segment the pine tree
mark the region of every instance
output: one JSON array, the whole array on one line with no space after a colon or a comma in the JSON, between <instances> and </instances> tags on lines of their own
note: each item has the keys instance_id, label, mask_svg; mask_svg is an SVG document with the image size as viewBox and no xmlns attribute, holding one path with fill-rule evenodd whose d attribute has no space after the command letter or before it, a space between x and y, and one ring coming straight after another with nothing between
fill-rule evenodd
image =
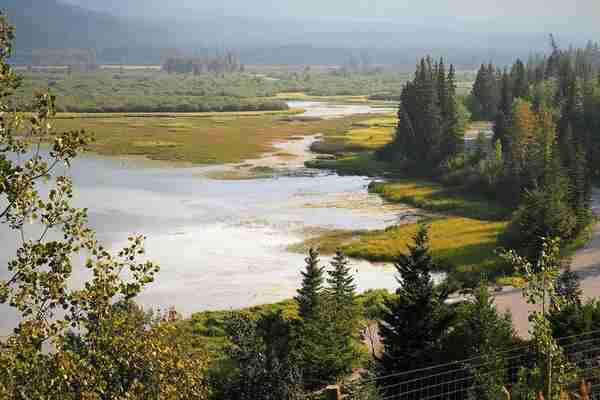
<instances>
[{"instance_id":1,"label":"pine tree","mask_svg":"<svg viewBox=\"0 0 600 400\"><path fill-rule=\"evenodd\" d=\"M414 244L409 246L409 253L400 255L395 263L395 267L400 275L398 279L400 286L396 292L397 296L386 302L387 311L380 323L380 333L384 346L384 352L380 360L380 365L384 374L411 370L438 362L441 354L440 349L440 341L452 322L453 316L449 308L445 303L448 296L447 290L436 288L431 276L431 271L439 267L432 257L429 246L428 227L421 224L418 232L413 238Z\"/></svg>"},{"instance_id":2,"label":"pine tree","mask_svg":"<svg viewBox=\"0 0 600 400\"><path fill-rule=\"evenodd\" d=\"M445 65L442 57L436 67L436 83L438 90L438 100L442 118L446 119L448 109L449 93L450 88L448 84Z\"/></svg>"},{"instance_id":3,"label":"pine tree","mask_svg":"<svg viewBox=\"0 0 600 400\"><path fill-rule=\"evenodd\" d=\"M513 106L512 84L507 71L504 71L501 80L501 92L498 113L495 118L493 130L494 134L493 141L500 140L506 156L510 154L510 145L508 142L508 134L511 124L511 119ZM505 161L509 161L509 157L505 157Z\"/></svg>"},{"instance_id":4,"label":"pine tree","mask_svg":"<svg viewBox=\"0 0 600 400\"><path fill-rule=\"evenodd\" d=\"M303 278L301 287L298 291L296 298L299 308L299 314L302 320L308 320L317 318L319 311L318 309L322 299L322 288L324 281L324 268L319 266L319 254L317 250L310 248L308 256L305 260L306 266L306 270L301 273Z\"/></svg>"},{"instance_id":5,"label":"pine tree","mask_svg":"<svg viewBox=\"0 0 600 400\"><path fill-rule=\"evenodd\" d=\"M359 313L354 295L355 288L347 260L341 253L337 254L332 264L333 270L328 272L330 285L326 290L322 290L324 268L318 268L318 254L315 250L311 250L306 260L307 270L303 273L304 279L297 298L300 308L301 323L299 327L298 346L302 361L302 373L307 387L312 389L329 383L350 373L356 362L360 357L358 350Z\"/></svg>"},{"instance_id":6,"label":"pine tree","mask_svg":"<svg viewBox=\"0 0 600 400\"><path fill-rule=\"evenodd\" d=\"M527 99L530 94L530 89L525 66L521 60L518 58L511 71L511 79L513 83L513 96L516 98Z\"/></svg>"},{"instance_id":7,"label":"pine tree","mask_svg":"<svg viewBox=\"0 0 600 400\"><path fill-rule=\"evenodd\" d=\"M475 83L473 87L472 93L475 100L475 108L472 110L474 119L493 120L498 111L499 99L500 95L496 70L490 62L487 66L482 64L478 72Z\"/></svg>"},{"instance_id":8,"label":"pine tree","mask_svg":"<svg viewBox=\"0 0 600 400\"><path fill-rule=\"evenodd\" d=\"M487 100L486 86L486 82L488 78L486 75L488 71L485 65L483 63L479 69L473 86L472 93L475 102L474 107L471 111L473 115L476 119L485 119L486 115L486 106L485 104Z\"/></svg>"},{"instance_id":9,"label":"pine tree","mask_svg":"<svg viewBox=\"0 0 600 400\"><path fill-rule=\"evenodd\" d=\"M417 160L426 160L422 169L426 171L436 167L443 160L443 153L442 148L443 144L442 121L440 105L438 94L437 80L432 65L432 60L428 58L422 60L417 92L417 97L418 111L416 120L416 124L419 128L417 131L422 139L419 148Z\"/></svg>"},{"instance_id":10,"label":"pine tree","mask_svg":"<svg viewBox=\"0 0 600 400\"><path fill-rule=\"evenodd\" d=\"M477 358L471 370L475 382L469 392L469 399L486 400L497 400L502 392L502 388L508 379L506 373L507 361L497 354L513 345L514 333L510 314L500 314L494 304L494 300L487 285L482 285L474 291L474 298L458 306L456 322L444 342L444 347L448 352L449 359L457 360L471 358Z\"/></svg>"},{"instance_id":11,"label":"pine tree","mask_svg":"<svg viewBox=\"0 0 600 400\"><path fill-rule=\"evenodd\" d=\"M348 260L344 254L338 251L331 263L332 270L328 272L329 277L327 281L329 285L328 292L330 298L334 301L336 305L341 307L353 304L355 299L356 286L354 283L354 278L351 274Z\"/></svg>"},{"instance_id":12,"label":"pine tree","mask_svg":"<svg viewBox=\"0 0 600 400\"><path fill-rule=\"evenodd\" d=\"M452 64L448 74L439 85L445 87L444 93L445 98L442 104L444 108L442 113L444 124L445 145L444 148L444 159L449 159L458 155L464 151L464 145L465 127L461 124L456 96L456 83L455 70Z\"/></svg>"}]
</instances>

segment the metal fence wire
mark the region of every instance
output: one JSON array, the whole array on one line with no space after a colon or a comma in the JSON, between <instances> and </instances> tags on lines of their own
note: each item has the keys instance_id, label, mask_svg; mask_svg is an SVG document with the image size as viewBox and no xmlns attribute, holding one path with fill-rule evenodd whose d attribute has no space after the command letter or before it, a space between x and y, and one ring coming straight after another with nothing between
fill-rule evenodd
<instances>
[{"instance_id":1,"label":"metal fence wire","mask_svg":"<svg viewBox=\"0 0 600 400\"><path fill-rule=\"evenodd\" d=\"M474 400L493 396L497 398L503 394L507 396L518 381L519 371L531 369L535 363L536 355L532 345L524 345L505 350L494 354L477 357L450 363L436 365L425 368L372 377L366 376L359 380L342 386L343 399L350 400ZM600 330L599 330L557 339L569 361L575 368L579 379L566 389L571 393L577 393L583 380L589 391L589 398L600 400Z\"/></svg>"}]
</instances>

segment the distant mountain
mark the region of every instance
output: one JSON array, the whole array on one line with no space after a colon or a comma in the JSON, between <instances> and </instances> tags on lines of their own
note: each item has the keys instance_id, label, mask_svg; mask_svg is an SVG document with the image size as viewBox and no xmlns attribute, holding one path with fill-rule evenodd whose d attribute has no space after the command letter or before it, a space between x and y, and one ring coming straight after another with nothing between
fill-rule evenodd
<instances>
[{"instance_id":1,"label":"distant mountain","mask_svg":"<svg viewBox=\"0 0 600 400\"><path fill-rule=\"evenodd\" d=\"M54 0L0 0L0 8L6 12L11 23L17 27L17 46L22 49L41 48L49 49L60 48L86 48L94 44L101 45L106 45L117 40L125 34L129 34L129 28L118 19L107 14L87 10L76 6L64 4Z\"/></svg>"},{"instance_id":2,"label":"distant mountain","mask_svg":"<svg viewBox=\"0 0 600 400\"><path fill-rule=\"evenodd\" d=\"M118 17L101 11L94 11L57 0L0 0L0 9L6 10L10 20L17 28L16 50L13 62L25 64L69 63L73 60L83 61L92 53L97 63L157 64L175 54L195 55L212 54L218 49L229 48L240 52L243 63L292 64L344 64L352 54L368 52L375 63L413 68L417 57L428 53L449 58L453 62L467 67L491 60L503 64L512 61L515 56L526 56L532 51L546 50L548 32L534 33L523 33L508 31L491 31L486 25L446 20L424 20L419 24L398 22L301 19L284 18L232 17L193 14L183 17L157 15L153 18Z\"/></svg>"},{"instance_id":3,"label":"distant mountain","mask_svg":"<svg viewBox=\"0 0 600 400\"><path fill-rule=\"evenodd\" d=\"M0 0L0 7L7 15L10 23L16 27L16 41L15 61L33 63L46 55L69 49L92 49L96 52L112 49L134 49L165 46L166 42L159 26L124 19L100 12L92 11L76 6L62 3L56 0Z\"/></svg>"}]
</instances>

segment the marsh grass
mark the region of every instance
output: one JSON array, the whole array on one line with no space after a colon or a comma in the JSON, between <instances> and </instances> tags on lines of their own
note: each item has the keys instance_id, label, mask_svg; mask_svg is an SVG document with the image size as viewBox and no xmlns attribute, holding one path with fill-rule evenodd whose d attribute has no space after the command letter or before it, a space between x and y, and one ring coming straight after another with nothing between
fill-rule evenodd
<instances>
[{"instance_id":1,"label":"marsh grass","mask_svg":"<svg viewBox=\"0 0 600 400\"><path fill-rule=\"evenodd\" d=\"M443 269L459 280L464 282L485 275L493 279L502 275L506 270L505 264L497 253L499 235L505 230L511 211L491 200L473 193L466 192L460 187L449 187L427 180L407 177L400 167L378 160L372 152L392 140L397 118L391 114L359 121L343 134L326 136L322 142L316 145L317 149L337 155L336 160L321 159L308 162L306 166L331 170L342 175L364 175L386 178L386 182L371 183L369 192L379 195L389 202L409 205L435 215L430 221L431 246L435 257L441 262ZM289 250L302 251L309 247L318 247L326 254L341 250L351 257L378 262L391 262L401 253L405 252L417 229L417 224L407 224L374 231L346 231L340 230L324 232Z\"/></svg>"},{"instance_id":2,"label":"marsh grass","mask_svg":"<svg viewBox=\"0 0 600 400\"><path fill-rule=\"evenodd\" d=\"M369 186L370 192L378 194L390 202L407 204L427 211L455 216L461 216L473 219L499 221L507 220L510 216L510 210L489 199L474 193L465 192L463 188L446 187L430 181L411 179L400 179L390 183L375 183Z\"/></svg>"},{"instance_id":3,"label":"marsh grass","mask_svg":"<svg viewBox=\"0 0 600 400\"><path fill-rule=\"evenodd\" d=\"M493 271L503 262L496 253L498 235L502 233L506 226L506 222L494 222L458 217L448 217L429 220L431 245L434 255L441 263L445 271L470 272ZM393 262L398 255L407 251L407 246L411 241L418 228L417 224L393 226L384 230L366 231L351 231L337 230L324 233L299 245L294 246L291 250L302 251L309 247L317 247L325 254L330 254L339 249L351 257L376 262Z\"/></svg>"},{"instance_id":4,"label":"marsh grass","mask_svg":"<svg viewBox=\"0 0 600 400\"><path fill-rule=\"evenodd\" d=\"M377 149L388 143L393 139L396 123L396 118L392 115L382 115L377 117L366 117L352 125L350 129L345 132L325 135L322 140L313 145L313 151L318 153L335 154L356 153L372 151Z\"/></svg>"},{"instance_id":5,"label":"marsh grass","mask_svg":"<svg viewBox=\"0 0 600 400\"><path fill-rule=\"evenodd\" d=\"M232 163L258 157L264 153L277 151L272 144L279 140L287 140L294 137L318 134L332 135L339 134L349 129L360 118L356 117L308 121L288 119L278 113L231 113L227 114L173 115L168 116L151 114L147 115L127 114L95 114L91 118L86 115L79 117L75 115L64 116L56 121L56 129L61 130L84 130L94 133L96 140L91 147L92 151L105 155L142 155L154 160L186 162L196 164L209 164Z\"/></svg>"}]
</instances>

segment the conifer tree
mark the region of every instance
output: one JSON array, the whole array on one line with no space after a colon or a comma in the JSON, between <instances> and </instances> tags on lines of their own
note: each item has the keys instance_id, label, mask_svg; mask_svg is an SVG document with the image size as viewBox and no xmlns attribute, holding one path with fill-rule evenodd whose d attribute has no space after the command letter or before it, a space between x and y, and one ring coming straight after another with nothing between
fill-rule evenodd
<instances>
[{"instance_id":1,"label":"conifer tree","mask_svg":"<svg viewBox=\"0 0 600 400\"><path fill-rule=\"evenodd\" d=\"M359 357L358 346L359 313L356 307L354 295L354 286L346 258L338 253L331 265L335 268L330 272L329 287L323 291L323 280L324 268L319 267L318 252L311 250L306 260L306 272L303 272L303 282L296 299L300 308L299 313L301 318L300 329L298 337L298 348L301 355L302 373L307 388L313 389L332 382L350 373Z\"/></svg>"},{"instance_id":2,"label":"conifer tree","mask_svg":"<svg viewBox=\"0 0 600 400\"><path fill-rule=\"evenodd\" d=\"M473 292L473 299L465 302L458 306L456 322L444 342L444 347L448 353L449 359L456 360L471 358L476 358L471 368L474 382L469 392L469 399L478 400L499 400L502 388L508 380L507 371L507 361L499 353L513 345L515 335L510 314L502 314L497 310L489 288L484 283Z\"/></svg>"},{"instance_id":3,"label":"conifer tree","mask_svg":"<svg viewBox=\"0 0 600 400\"><path fill-rule=\"evenodd\" d=\"M521 60L518 58L511 71L511 79L513 83L513 95L515 98L528 99L530 92L529 83L525 66Z\"/></svg>"},{"instance_id":4,"label":"conifer tree","mask_svg":"<svg viewBox=\"0 0 600 400\"><path fill-rule=\"evenodd\" d=\"M308 320L316 318L319 312L318 308L321 302L322 292L322 288L324 281L324 268L319 266L319 254L317 250L311 248L305 261L306 265L306 270L301 272L303 278L301 287L298 291L296 298L299 308L299 315L304 320Z\"/></svg>"},{"instance_id":5,"label":"conifer tree","mask_svg":"<svg viewBox=\"0 0 600 400\"><path fill-rule=\"evenodd\" d=\"M332 270L328 272L329 277L327 281L329 285L328 292L331 299L339 306L343 306L352 305L355 296L356 286L354 283L354 278L351 274L348 260L344 254L338 251L331 263Z\"/></svg>"},{"instance_id":6,"label":"conifer tree","mask_svg":"<svg viewBox=\"0 0 600 400\"><path fill-rule=\"evenodd\" d=\"M486 109L485 105L486 99L486 86L485 86L487 78L487 70L486 65L482 64L479 69L473 86L472 93L473 98L475 103L473 109L471 110L473 114L476 119L485 119Z\"/></svg>"},{"instance_id":7,"label":"conifer tree","mask_svg":"<svg viewBox=\"0 0 600 400\"><path fill-rule=\"evenodd\" d=\"M510 145L508 142L508 131L511 125L512 107L513 100L511 82L510 77L506 71L504 71L501 80L501 91L498 113L495 118L493 128L494 134L493 141L500 140L503 149L506 155L510 154ZM509 157L505 157L505 161L509 161Z\"/></svg>"},{"instance_id":8,"label":"conifer tree","mask_svg":"<svg viewBox=\"0 0 600 400\"><path fill-rule=\"evenodd\" d=\"M478 72L473 88L472 92L475 102L475 108L472 110L474 118L485 120L493 120L498 111L499 99L500 95L496 70L490 62L487 66L482 64Z\"/></svg>"},{"instance_id":9,"label":"conifer tree","mask_svg":"<svg viewBox=\"0 0 600 400\"><path fill-rule=\"evenodd\" d=\"M384 346L384 351L380 361L381 367L385 374L411 370L438 362L441 354L440 349L440 341L452 322L453 315L445 301L448 297L447 290L436 287L431 276L431 271L438 268L429 248L428 227L422 224L413 239L415 244L409 246L409 253L400 255L394 264L399 274L398 281L400 285L395 297L386 302L387 311L380 323L380 333Z\"/></svg>"},{"instance_id":10,"label":"conifer tree","mask_svg":"<svg viewBox=\"0 0 600 400\"><path fill-rule=\"evenodd\" d=\"M446 118L446 113L448 109L449 93L450 88L447 83L447 79L446 70L443 58L441 58L439 62L436 66L436 72L437 74L436 81L438 89L438 97L441 114L442 118Z\"/></svg>"},{"instance_id":11,"label":"conifer tree","mask_svg":"<svg viewBox=\"0 0 600 400\"><path fill-rule=\"evenodd\" d=\"M446 97L444 101L443 115L445 135L445 145L444 147L445 159L449 159L456 156L464 151L464 142L465 128L461 124L456 96L456 79L454 66L452 64L448 74L439 85L447 87L444 92Z\"/></svg>"},{"instance_id":12,"label":"conifer tree","mask_svg":"<svg viewBox=\"0 0 600 400\"><path fill-rule=\"evenodd\" d=\"M437 167L444 157L442 147L444 141L442 127L442 118L436 78L433 71L431 58L421 60L421 68L418 85L417 98L417 103L420 111L417 116L413 121L419 127L418 131L422 139L419 151L420 160L426 160L425 168L429 169Z\"/></svg>"},{"instance_id":13,"label":"conifer tree","mask_svg":"<svg viewBox=\"0 0 600 400\"><path fill-rule=\"evenodd\" d=\"M418 66L413 81L406 84L402 92L398 116L399 120L394 141L378 154L390 160L400 159L405 162L417 172L430 174L444 162L459 154L463 151L465 126L456 97L455 71L452 65L447 75L443 60L434 65L429 57L421 60Z\"/></svg>"}]
</instances>

